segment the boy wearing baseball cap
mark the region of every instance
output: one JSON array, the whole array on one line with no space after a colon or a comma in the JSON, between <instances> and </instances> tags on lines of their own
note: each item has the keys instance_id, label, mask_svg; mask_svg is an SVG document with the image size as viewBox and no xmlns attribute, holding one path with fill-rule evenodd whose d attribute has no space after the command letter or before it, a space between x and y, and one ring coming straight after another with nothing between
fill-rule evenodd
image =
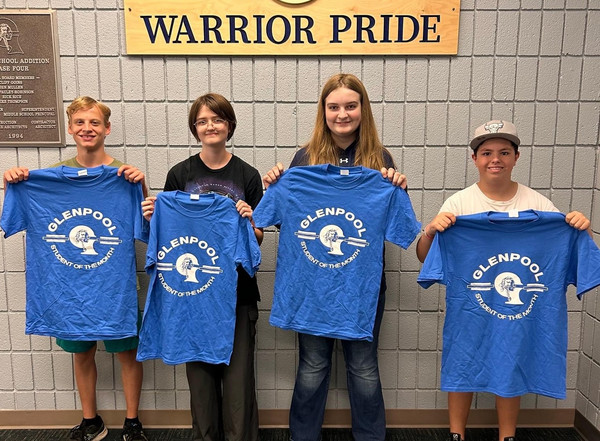
<instances>
[{"instance_id":1,"label":"boy wearing baseball cap","mask_svg":"<svg viewBox=\"0 0 600 441\"><path fill-rule=\"evenodd\" d=\"M445 201L436 217L425 227L417 245L417 256L421 262L425 260L437 232L442 232L454 225L457 216L493 211L501 212L531 210L559 212L549 199L528 187L512 180L512 171L518 160L520 140L515 126L510 121L492 120L476 128L470 147L473 149L472 159L479 172L478 182L454 194ZM473 392L448 392L448 401L450 428L451 433L449 441L464 441L466 424L472 400ZM496 404L498 417L500 441L515 441L516 424L520 408L520 397L504 397L496 395ZM565 221L574 228L589 231L590 221L580 212L574 211L566 214Z\"/></svg>"}]
</instances>

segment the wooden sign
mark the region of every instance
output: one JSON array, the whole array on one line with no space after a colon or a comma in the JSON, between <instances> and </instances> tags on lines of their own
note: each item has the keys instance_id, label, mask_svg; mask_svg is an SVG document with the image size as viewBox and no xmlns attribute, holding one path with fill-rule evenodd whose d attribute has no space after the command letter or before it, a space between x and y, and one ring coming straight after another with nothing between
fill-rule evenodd
<instances>
[{"instance_id":1,"label":"wooden sign","mask_svg":"<svg viewBox=\"0 0 600 441\"><path fill-rule=\"evenodd\" d=\"M251 1L229 0L206 0L202 1L182 0L174 2L151 0L124 0L127 53L131 55L153 54L158 55L374 55L397 54L457 54L460 0L381 0L375 1L353 0L257 0Z\"/></svg>"}]
</instances>

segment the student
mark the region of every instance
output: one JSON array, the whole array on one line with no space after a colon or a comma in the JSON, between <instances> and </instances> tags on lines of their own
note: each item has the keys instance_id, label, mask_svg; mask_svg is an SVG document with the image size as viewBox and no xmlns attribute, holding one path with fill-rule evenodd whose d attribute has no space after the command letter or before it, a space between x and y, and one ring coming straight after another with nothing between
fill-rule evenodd
<instances>
[{"instance_id":1,"label":"student","mask_svg":"<svg viewBox=\"0 0 600 441\"><path fill-rule=\"evenodd\" d=\"M75 157L56 164L79 168L91 168L103 165L118 167L117 174L134 183L140 182L145 192L144 174L134 166L124 164L107 154L105 150L105 138L110 133L111 127L109 119L111 111L105 104L86 96L74 99L66 111L68 118L68 133L72 135L78 152ZM57 338L57 344L66 351L73 354L75 378L80 397L83 414L83 421L71 430L71 439L90 441L101 440L107 436L107 430L101 418L97 413L96 392L97 370L95 360L97 341L72 341ZM132 337L119 340L108 340L104 341L107 352L116 353L121 365L122 379L127 411L122 434L123 441L143 441L147 440L138 417L138 412L143 372L142 364L136 361L138 337ZM14 184L29 178L29 169L22 167L14 167L4 173L5 192L7 183Z\"/></svg>"},{"instance_id":2,"label":"student","mask_svg":"<svg viewBox=\"0 0 600 441\"><path fill-rule=\"evenodd\" d=\"M193 428L193 439L199 441L256 441L258 437L258 412L255 389L254 356L256 325L258 317L257 302L260 298L256 278L250 276L242 269L238 269L236 320L233 351L229 365L199 362L186 362L186 370L190 391ZM241 216L252 220L252 213L262 196L261 177L256 169L226 150L226 143L233 135L237 123L235 114L230 102L220 94L208 93L195 100L190 109L188 122L191 133L201 145L200 152L172 167L168 173L163 191L179 190L194 194L216 193L228 196L236 202L236 208ZM145 219L150 219L153 213L155 197L149 197L142 203ZM262 229L253 228L259 245L263 238Z\"/></svg>"},{"instance_id":3,"label":"student","mask_svg":"<svg viewBox=\"0 0 600 441\"><path fill-rule=\"evenodd\" d=\"M513 210L521 211L530 209L544 211L558 211L551 201L537 192L512 180L511 173L519 157L518 149L520 142L516 128L510 121L492 120L478 127L470 144L473 150L472 159L479 172L479 181L447 199L442 206L438 215L424 228L416 249L419 260L424 262L437 232L442 232L454 225L457 216L493 211L505 212ZM448 392L448 400L451 441L464 441L467 420L472 400L473 391ZM496 403L499 426L499 441L514 441L520 405L520 397L508 397L496 396ZM590 222L582 213L574 211L566 214L566 222L574 228L584 230L589 228Z\"/></svg>"},{"instance_id":4,"label":"student","mask_svg":"<svg viewBox=\"0 0 600 441\"><path fill-rule=\"evenodd\" d=\"M378 170L395 185L406 187L406 177L395 170L394 163L390 153L384 148L378 137L366 89L356 76L349 74L333 75L325 84L320 97L314 131L308 143L296 152L290 167L323 164L331 164L344 167L357 166ZM377 359L378 337L385 304L385 276L382 272L372 340L341 340L348 374L348 389L351 407L353 436L355 440L384 440L386 431L385 412ZM320 439L331 370L331 357L335 339L298 332L299 362L295 386L291 404L289 425L292 439L296 441L316 441ZM265 188L277 181L283 173L283 164L278 164L263 177Z\"/></svg>"}]
</instances>

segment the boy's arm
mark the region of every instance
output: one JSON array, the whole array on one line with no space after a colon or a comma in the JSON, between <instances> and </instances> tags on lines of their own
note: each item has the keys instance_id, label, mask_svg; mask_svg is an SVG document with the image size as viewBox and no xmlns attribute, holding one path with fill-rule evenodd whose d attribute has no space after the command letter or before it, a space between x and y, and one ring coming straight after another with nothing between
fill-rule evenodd
<instances>
[{"instance_id":1,"label":"boy's arm","mask_svg":"<svg viewBox=\"0 0 600 441\"><path fill-rule=\"evenodd\" d=\"M13 167L13 168L6 170L3 177L4 185L5 190L8 183L14 183L29 179L29 170L24 167Z\"/></svg>"},{"instance_id":2,"label":"boy's arm","mask_svg":"<svg viewBox=\"0 0 600 441\"><path fill-rule=\"evenodd\" d=\"M440 212L423 230L423 232L418 240L416 250L417 256L420 262L424 262L435 236L438 232L442 232L456 223L456 218L454 214L447 212Z\"/></svg>"},{"instance_id":3,"label":"boy's arm","mask_svg":"<svg viewBox=\"0 0 600 441\"><path fill-rule=\"evenodd\" d=\"M588 234L593 238L593 235L590 227L591 223L589 219L582 213L577 211L573 211L568 213L565 217L565 221L571 226L579 230L587 230Z\"/></svg>"}]
</instances>

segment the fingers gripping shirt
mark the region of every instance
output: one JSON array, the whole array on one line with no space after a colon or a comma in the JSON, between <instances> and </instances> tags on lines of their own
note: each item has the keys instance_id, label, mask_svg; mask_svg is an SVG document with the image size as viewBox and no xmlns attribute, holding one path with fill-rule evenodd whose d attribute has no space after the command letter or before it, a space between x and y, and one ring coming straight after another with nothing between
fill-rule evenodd
<instances>
[{"instance_id":1,"label":"fingers gripping shirt","mask_svg":"<svg viewBox=\"0 0 600 441\"><path fill-rule=\"evenodd\" d=\"M117 168L104 166L82 169L61 166L54 168L31 171L28 180L7 187L1 222L6 237L23 230L27 230L26 289L26 333L51 336L72 340L118 339L137 335L137 300L134 238L142 239L141 185L131 183L117 175Z\"/></svg>"},{"instance_id":2,"label":"fingers gripping shirt","mask_svg":"<svg viewBox=\"0 0 600 441\"><path fill-rule=\"evenodd\" d=\"M510 217L508 213L482 213L457 217L456 225L444 232L437 234L418 278L418 283L426 288L437 282L446 285L446 317L444 326L441 383L442 390L463 392L484 391L507 397L536 393L563 399L566 395L567 314L566 291L569 284L576 285L578 297L600 284L600 251L588 234L570 227L562 213L530 211L519 212L519 217Z\"/></svg>"},{"instance_id":3,"label":"fingers gripping shirt","mask_svg":"<svg viewBox=\"0 0 600 441\"><path fill-rule=\"evenodd\" d=\"M235 324L237 265L241 266L252 277L260 265L260 250L250 222L239 215L232 200L214 193L198 195L193 195L179 191L158 193L151 221L146 263L146 269L151 278L145 309L137 357L139 361L160 357L166 364L176 364L192 361L201 361L215 364L224 363L228 364L232 353Z\"/></svg>"},{"instance_id":4,"label":"fingers gripping shirt","mask_svg":"<svg viewBox=\"0 0 600 441\"><path fill-rule=\"evenodd\" d=\"M420 228L408 196L404 190L394 186L377 171L360 167L342 168L329 165L293 167L285 172L280 180L269 187L254 213L254 219L257 227L281 224L275 281L275 292L270 319L272 325L305 333L345 339L372 340L375 315L383 268L383 245L385 239L405 248L411 244Z\"/></svg>"}]
</instances>

